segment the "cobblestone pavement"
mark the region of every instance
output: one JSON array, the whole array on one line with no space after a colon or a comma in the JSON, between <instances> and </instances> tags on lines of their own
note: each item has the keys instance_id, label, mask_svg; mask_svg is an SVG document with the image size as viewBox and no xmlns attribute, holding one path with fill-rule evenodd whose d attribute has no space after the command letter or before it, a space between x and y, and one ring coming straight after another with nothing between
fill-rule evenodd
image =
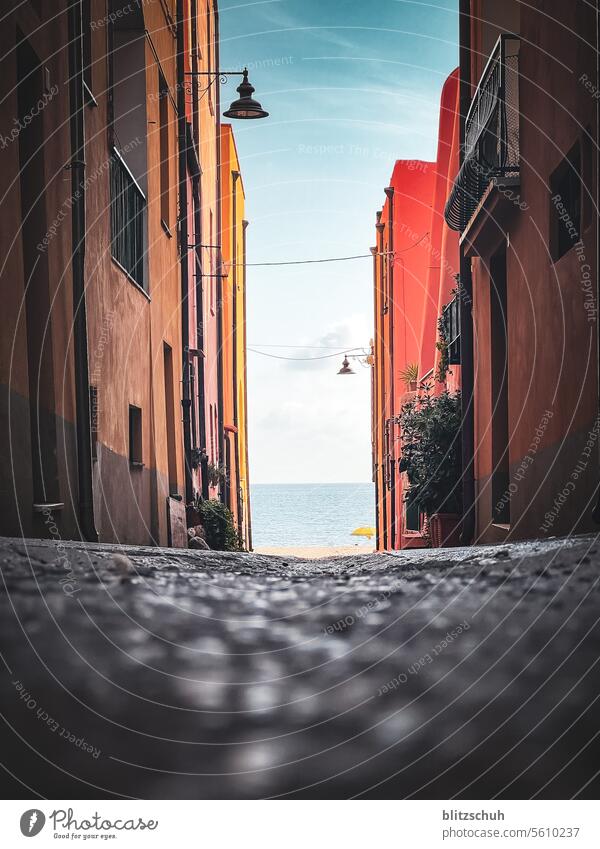
<instances>
[{"instance_id":1,"label":"cobblestone pavement","mask_svg":"<svg viewBox=\"0 0 600 849\"><path fill-rule=\"evenodd\" d=\"M600 625L600 545L594 537L507 546L377 555L309 561L245 554L128 549L126 559L115 548L56 542L0 540L0 559L4 582L0 613L2 711L5 721L1 754L9 796L185 798L246 798L281 796L340 798L352 796L449 798L598 797L600 766Z\"/></svg>"}]
</instances>

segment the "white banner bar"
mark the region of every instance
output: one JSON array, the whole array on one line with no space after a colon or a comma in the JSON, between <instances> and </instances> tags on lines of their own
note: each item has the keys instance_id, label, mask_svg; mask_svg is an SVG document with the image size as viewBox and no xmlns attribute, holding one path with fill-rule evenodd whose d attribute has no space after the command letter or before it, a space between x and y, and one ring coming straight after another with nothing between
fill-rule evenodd
<instances>
[{"instance_id":1,"label":"white banner bar","mask_svg":"<svg viewBox=\"0 0 600 849\"><path fill-rule=\"evenodd\" d=\"M382 844L389 847L428 849L439 847L563 847L567 849L597 849L600 845L600 820L597 803L590 801L510 801L504 802L378 801L61 801L2 801L0 841L2 847L66 845L67 841L81 845L112 845L122 847L209 847L213 849L299 849L332 847L356 849Z\"/></svg>"}]
</instances>

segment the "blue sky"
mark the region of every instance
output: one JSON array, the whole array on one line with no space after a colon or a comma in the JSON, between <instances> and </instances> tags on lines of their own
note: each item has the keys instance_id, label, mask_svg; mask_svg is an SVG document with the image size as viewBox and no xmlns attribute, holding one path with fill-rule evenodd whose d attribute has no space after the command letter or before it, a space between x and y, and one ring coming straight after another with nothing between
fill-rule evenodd
<instances>
[{"instance_id":1,"label":"blue sky","mask_svg":"<svg viewBox=\"0 0 600 849\"><path fill-rule=\"evenodd\" d=\"M258 98L271 115L263 121L233 122L245 188L249 263L367 254L374 241L374 219L396 158L434 159L441 88L446 77L457 65L458 0L379 0L378 4L345 0L265 0L244 4L231 0L220 5L221 67L235 69L248 65ZM355 360L356 376L337 377L345 347L367 346L373 334L372 260L362 259L349 262L248 269L248 344L264 353L249 352L249 410L251 482L354 482L370 480L370 371ZM221 89L223 110L235 96L236 77ZM339 352L339 356L307 360Z\"/></svg>"}]
</instances>

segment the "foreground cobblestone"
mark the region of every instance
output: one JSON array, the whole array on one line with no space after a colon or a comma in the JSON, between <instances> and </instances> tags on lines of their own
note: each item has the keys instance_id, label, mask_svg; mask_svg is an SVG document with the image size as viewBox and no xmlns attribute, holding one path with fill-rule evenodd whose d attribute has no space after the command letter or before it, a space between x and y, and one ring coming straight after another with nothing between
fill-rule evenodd
<instances>
[{"instance_id":1,"label":"foreground cobblestone","mask_svg":"<svg viewBox=\"0 0 600 849\"><path fill-rule=\"evenodd\" d=\"M60 798L104 797L243 798L286 796L339 798L352 796L456 798L598 796L600 763L600 652L600 545L590 537L508 546L377 555L309 561L255 555L116 548L52 542L0 540L0 561L4 582L0 618L2 712L5 720L1 758L9 795Z\"/></svg>"}]
</instances>

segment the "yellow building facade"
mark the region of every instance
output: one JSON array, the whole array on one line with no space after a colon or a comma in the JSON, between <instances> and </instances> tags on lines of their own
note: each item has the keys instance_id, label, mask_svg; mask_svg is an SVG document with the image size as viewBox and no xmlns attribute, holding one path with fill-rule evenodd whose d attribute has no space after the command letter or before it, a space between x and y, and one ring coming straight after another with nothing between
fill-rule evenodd
<instances>
[{"instance_id":1,"label":"yellow building facade","mask_svg":"<svg viewBox=\"0 0 600 849\"><path fill-rule=\"evenodd\" d=\"M244 189L232 126L224 123L221 127L221 243L223 270L222 303L222 333L224 454L225 502L233 514L241 545L248 550L252 547L250 494L248 459L246 329L246 230Z\"/></svg>"}]
</instances>

